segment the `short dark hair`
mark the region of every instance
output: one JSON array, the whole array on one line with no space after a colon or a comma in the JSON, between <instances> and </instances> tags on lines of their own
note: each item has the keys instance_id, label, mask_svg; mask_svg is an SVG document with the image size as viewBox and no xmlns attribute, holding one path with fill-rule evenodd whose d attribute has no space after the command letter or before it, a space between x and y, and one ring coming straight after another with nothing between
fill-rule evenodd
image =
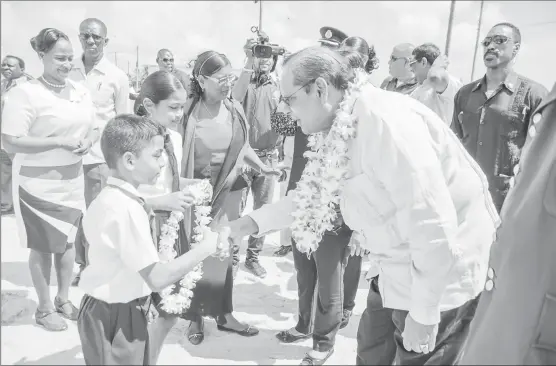
<instances>
[{"instance_id":1,"label":"short dark hair","mask_svg":"<svg viewBox=\"0 0 556 366\"><path fill-rule=\"evenodd\" d=\"M5 59L10 58L17 60L21 69L25 69L25 64L24 60L19 57L12 55L7 55L3 58Z\"/></svg>"},{"instance_id":2,"label":"short dark hair","mask_svg":"<svg viewBox=\"0 0 556 366\"><path fill-rule=\"evenodd\" d=\"M32 48L38 53L40 52L47 53L51 50L60 39L64 39L69 42L69 38L66 34L59 30L54 28L45 28L40 31L37 36L33 37L30 41Z\"/></svg>"},{"instance_id":3,"label":"short dark hair","mask_svg":"<svg viewBox=\"0 0 556 366\"><path fill-rule=\"evenodd\" d=\"M83 25L91 23L96 24L100 26L105 38L107 35L107 27L105 23L97 18L87 18L81 22L79 27L80 29Z\"/></svg>"},{"instance_id":4,"label":"short dark hair","mask_svg":"<svg viewBox=\"0 0 556 366\"><path fill-rule=\"evenodd\" d=\"M116 169L118 159L122 157L126 152L130 152L138 156L148 143L156 136L163 136L165 132L164 127L148 118L129 114L120 114L109 121L103 131L100 143L102 152L105 158L107 164L110 169Z\"/></svg>"},{"instance_id":5,"label":"short dark hair","mask_svg":"<svg viewBox=\"0 0 556 366\"><path fill-rule=\"evenodd\" d=\"M515 43L521 43L521 34L519 28L513 24L508 22L502 22L497 24L492 27L493 28L500 26L504 26L512 29L514 40Z\"/></svg>"},{"instance_id":6,"label":"short dark hair","mask_svg":"<svg viewBox=\"0 0 556 366\"><path fill-rule=\"evenodd\" d=\"M413 50L412 55L414 56L415 60L419 61L423 58L426 58L427 61L431 66L434 62L441 54L439 47L432 43L426 43L417 47Z\"/></svg>"}]
</instances>

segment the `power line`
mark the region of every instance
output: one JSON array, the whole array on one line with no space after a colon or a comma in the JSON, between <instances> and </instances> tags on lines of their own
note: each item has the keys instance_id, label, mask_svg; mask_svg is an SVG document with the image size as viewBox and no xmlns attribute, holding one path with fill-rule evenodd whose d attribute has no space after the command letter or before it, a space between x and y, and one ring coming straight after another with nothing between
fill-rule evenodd
<instances>
[{"instance_id":1,"label":"power line","mask_svg":"<svg viewBox=\"0 0 556 366\"><path fill-rule=\"evenodd\" d=\"M556 24L556 20L552 21L550 21L535 23L527 24L521 27L521 28L528 27L532 27L542 25L552 24Z\"/></svg>"}]
</instances>

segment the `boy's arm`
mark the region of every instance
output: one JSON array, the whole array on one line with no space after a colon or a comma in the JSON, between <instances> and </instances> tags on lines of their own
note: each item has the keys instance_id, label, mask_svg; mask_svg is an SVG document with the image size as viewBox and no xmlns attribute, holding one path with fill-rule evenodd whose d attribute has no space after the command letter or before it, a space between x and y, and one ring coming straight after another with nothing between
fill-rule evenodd
<instances>
[{"instance_id":1,"label":"boy's arm","mask_svg":"<svg viewBox=\"0 0 556 366\"><path fill-rule=\"evenodd\" d=\"M179 280L195 268L197 264L216 251L218 235L207 229L204 235L204 239L190 251L167 263L160 262L155 244L150 234L150 227L147 215L143 212L139 213L130 210L122 217L115 217L102 228L105 237L113 241L112 245L119 250L120 256L125 265L132 270L138 272L152 291L158 292Z\"/></svg>"}]
</instances>

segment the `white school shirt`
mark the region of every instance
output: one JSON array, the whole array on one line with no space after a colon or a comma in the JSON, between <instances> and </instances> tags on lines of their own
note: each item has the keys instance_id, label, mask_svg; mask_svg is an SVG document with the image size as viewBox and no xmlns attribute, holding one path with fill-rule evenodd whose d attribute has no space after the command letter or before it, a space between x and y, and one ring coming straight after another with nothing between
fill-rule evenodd
<instances>
[{"instance_id":1,"label":"white school shirt","mask_svg":"<svg viewBox=\"0 0 556 366\"><path fill-rule=\"evenodd\" d=\"M101 134L109 120L119 114L130 113L129 98L129 81L126 73L111 62L104 56L93 69L86 75L82 57L75 60L74 66L69 76L73 80L82 83L89 91L92 97L95 108L96 124ZM84 158L84 164L87 165L101 163L105 162L100 146L100 138L92 147L89 153Z\"/></svg>"},{"instance_id":2,"label":"white school shirt","mask_svg":"<svg viewBox=\"0 0 556 366\"><path fill-rule=\"evenodd\" d=\"M139 273L139 271L159 261L158 255L151 235L148 215L139 201L133 197L139 197L139 193L131 184L110 176L107 181L107 185L89 207L83 219L83 228L85 236L89 244L88 254L89 264L83 271L79 284L80 289L90 296L108 303L125 303L149 295L152 291ZM126 190L133 198L125 194L122 190Z\"/></svg>"},{"instance_id":3,"label":"white school shirt","mask_svg":"<svg viewBox=\"0 0 556 366\"><path fill-rule=\"evenodd\" d=\"M408 311L415 320L422 324L437 324L440 320L440 312L453 309L476 297L482 291L486 277L490 247L499 219L488 190L486 177L447 125L430 109L408 96L389 92L367 85L362 90L353 112L358 116L357 137L350 145L351 169L341 199L341 211L346 224L364 239L360 242L371 252L370 258L379 275L379 286L384 307ZM292 193L283 199L249 214L258 225L260 236L287 227L293 222L292 214L294 207Z\"/></svg>"},{"instance_id":4,"label":"white school shirt","mask_svg":"<svg viewBox=\"0 0 556 366\"><path fill-rule=\"evenodd\" d=\"M442 93L438 93L427 79L409 95L419 101L432 110L449 126L451 125L453 116L454 106L454 99L457 92L463 85L461 81L448 73L448 84L446 88Z\"/></svg>"},{"instance_id":5,"label":"white school shirt","mask_svg":"<svg viewBox=\"0 0 556 366\"><path fill-rule=\"evenodd\" d=\"M141 196L145 198L149 198L166 195L172 193L172 189L173 177L167 153L163 150L162 157L164 160L165 164L161 171L159 176L154 184L150 185L143 184L138 187L138 191ZM168 128L167 131L170 135L170 138L172 142L175 156L177 161L178 172L181 172L181 162L183 154L182 137L179 133Z\"/></svg>"}]
</instances>

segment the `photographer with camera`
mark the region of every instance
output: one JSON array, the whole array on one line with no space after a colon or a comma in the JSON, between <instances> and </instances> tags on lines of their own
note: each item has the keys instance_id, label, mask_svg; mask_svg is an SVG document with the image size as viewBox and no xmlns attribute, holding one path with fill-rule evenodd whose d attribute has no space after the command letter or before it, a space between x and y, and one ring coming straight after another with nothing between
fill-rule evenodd
<instances>
[{"instance_id":1,"label":"photographer with camera","mask_svg":"<svg viewBox=\"0 0 556 366\"><path fill-rule=\"evenodd\" d=\"M251 31L257 32L257 39L248 39L244 47L247 60L238 80L232 92L232 97L242 103L249 125L249 143L263 162L269 166L276 167L278 163L278 150L283 139L271 126L271 117L275 112L279 104L280 92L276 76L272 74L276 67L278 56L284 54L284 48L276 45L269 44L269 37L254 26ZM253 209L257 209L268 203L272 202L276 181L274 177L266 176L251 168L247 168L238 180L243 180L244 186L242 212L245 207L249 191L252 191L254 203ZM255 275L262 278L266 276L266 270L260 265L258 256L262 249L265 237L256 238L251 236L248 241L248 246L245 264L246 268ZM239 246L234 246L233 251L234 274L239 264ZM279 180L285 179L285 171Z\"/></svg>"}]
</instances>

